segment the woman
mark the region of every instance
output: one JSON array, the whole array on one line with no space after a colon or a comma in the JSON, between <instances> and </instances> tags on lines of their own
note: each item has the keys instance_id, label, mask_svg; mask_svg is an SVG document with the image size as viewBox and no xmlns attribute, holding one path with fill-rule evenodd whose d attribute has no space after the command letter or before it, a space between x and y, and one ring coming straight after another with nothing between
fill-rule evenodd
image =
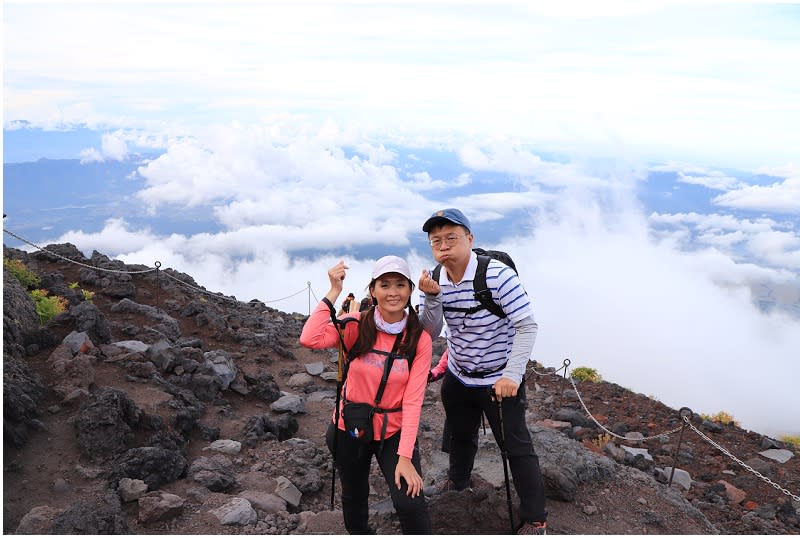
<instances>
[{"instance_id":1,"label":"woman","mask_svg":"<svg viewBox=\"0 0 800 538\"><path fill-rule=\"evenodd\" d=\"M342 488L342 503L345 527L350 534L367 534L375 532L368 525L369 471L374 454L386 480L404 534L429 534L431 530L429 516L422 489L420 458L416 440L425 388L432 358L431 338L422 328L410 302L414 284L407 264L401 257L385 256L377 261L372 272L369 290L374 305L367 311L347 314L360 322L344 324L343 335L345 348L349 351L346 377L342 390L338 424L330 423L326 436L328 447L334 454ZM341 292L348 267L342 261L328 271L331 288L304 325L300 340L301 345L316 349L339 346L339 333L330 318L331 308ZM378 411L366 420L373 434L360 438L366 428L353 427L354 413L347 413L359 405ZM384 370L388 369L383 394L379 396Z\"/></svg>"}]
</instances>

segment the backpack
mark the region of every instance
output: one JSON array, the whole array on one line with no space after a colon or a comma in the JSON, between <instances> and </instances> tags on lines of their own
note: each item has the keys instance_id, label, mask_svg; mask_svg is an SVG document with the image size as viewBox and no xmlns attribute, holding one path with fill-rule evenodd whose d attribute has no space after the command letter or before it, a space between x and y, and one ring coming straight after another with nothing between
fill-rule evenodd
<instances>
[{"instance_id":1,"label":"backpack","mask_svg":"<svg viewBox=\"0 0 800 538\"><path fill-rule=\"evenodd\" d=\"M469 315L473 314L483 309L489 310L491 313L500 318L506 318L507 316L500 306L491 298L491 292L488 288L486 280L487 269L490 259L496 259L511 268L514 272L518 274L514 262L508 253L502 251L492 250L486 250L479 248L472 249L477 255L478 265L473 283L474 297L480 304L471 308L466 308L444 307L444 311L451 311L464 312ZM432 276L433 280L438 283L441 270L441 264L437 264L433 271Z\"/></svg>"}]
</instances>

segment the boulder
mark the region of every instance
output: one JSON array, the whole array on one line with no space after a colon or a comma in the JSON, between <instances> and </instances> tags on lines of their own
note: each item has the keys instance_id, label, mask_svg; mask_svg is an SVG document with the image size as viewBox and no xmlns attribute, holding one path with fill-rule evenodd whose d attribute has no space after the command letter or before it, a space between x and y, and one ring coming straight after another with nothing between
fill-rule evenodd
<instances>
[{"instance_id":1,"label":"boulder","mask_svg":"<svg viewBox=\"0 0 800 538\"><path fill-rule=\"evenodd\" d=\"M169 493L161 491L154 491L144 495L138 499L138 520L145 523L170 519L179 515L184 505L184 500L179 496Z\"/></svg>"},{"instance_id":2,"label":"boulder","mask_svg":"<svg viewBox=\"0 0 800 538\"><path fill-rule=\"evenodd\" d=\"M79 410L74 422L74 430L78 447L82 454L92 461L102 461L125 452L132 444L134 437L134 430L139 424L142 419L143 413L123 391L108 387L103 387L94 392Z\"/></svg>"},{"instance_id":3,"label":"boulder","mask_svg":"<svg viewBox=\"0 0 800 538\"><path fill-rule=\"evenodd\" d=\"M258 518L256 513L248 500L239 497L235 497L228 503L216 509L210 511L210 513L216 516L222 525L248 525L256 522Z\"/></svg>"},{"instance_id":4,"label":"boulder","mask_svg":"<svg viewBox=\"0 0 800 538\"><path fill-rule=\"evenodd\" d=\"M180 452L158 447L137 447L129 450L116 461L112 471L112 476L118 480L126 477L144 481L152 491L185 476L187 468L187 461Z\"/></svg>"}]
</instances>

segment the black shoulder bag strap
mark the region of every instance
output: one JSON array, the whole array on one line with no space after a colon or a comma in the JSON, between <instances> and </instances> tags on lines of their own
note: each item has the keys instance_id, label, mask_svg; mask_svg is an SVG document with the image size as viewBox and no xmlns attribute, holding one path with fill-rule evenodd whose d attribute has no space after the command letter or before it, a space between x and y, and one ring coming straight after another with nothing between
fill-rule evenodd
<instances>
[{"instance_id":1,"label":"black shoulder bag strap","mask_svg":"<svg viewBox=\"0 0 800 538\"><path fill-rule=\"evenodd\" d=\"M397 353L404 333L400 333L396 337L394 344L391 351L388 355L385 362L383 374L381 380L375 399L375 407L374 412L383 414L383 419L381 431L380 444L378 454L382 453L388 424L388 413L401 411L402 407L387 409L380 408L380 403L395 359L400 357Z\"/></svg>"}]
</instances>

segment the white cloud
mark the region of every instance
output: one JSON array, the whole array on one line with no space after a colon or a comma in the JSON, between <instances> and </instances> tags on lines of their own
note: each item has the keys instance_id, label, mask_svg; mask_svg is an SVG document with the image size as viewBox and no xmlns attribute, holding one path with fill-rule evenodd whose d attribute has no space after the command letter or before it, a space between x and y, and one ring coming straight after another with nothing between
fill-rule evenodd
<instances>
[{"instance_id":1,"label":"white cloud","mask_svg":"<svg viewBox=\"0 0 800 538\"><path fill-rule=\"evenodd\" d=\"M500 246L513 253L526 287L533 298L540 329L534 356L549 366L560 366L563 358L570 358L573 366L596 367L605 378L639 392L654 395L674 408L686 405L698 412L710 413L725 409L747 426L780 434L796 427L792 412L800 403L792 381L766 376L753 376L732 365L758 364L759 371L787 371L793 366L800 339L796 321L780 315L765 316L753 306L748 288L729 281L731 270L740 267L724 254L712 251L697 253L683 252L666 243L654 243L648 237L646 222L632 214L623 215L623 226L617 226L620 216L605 213L596 206L579 208L567 202L554 220L535 220L533 238L517 237ZM743 395L740 388L746 382L749 395ZM728 281L720 282L720 268ZM772 395L767 399L756 395Z\"/></svg>"},{"instance_id":2,"label":"white cloud","mask_svg":"<svg viewBox=\"0 0 800 538\"><path fill-rule=\"evenodd\" d=\"M728 176L719 172L713 172L706 175L699 176L686 174L682 172L678 174L678 181L684 183L701 185L716 190L729 191L740 187L744 184L736 178Z\"/></svg>"},{"instance_id":3,"label":"white cloud","mask_svg":"<svg viewBox=\"0 0 800 538\"><path fill-rule=\"evenodd\" d=\"M78 230L66 232L55 241L60 243L69 242L79 247L88 256L94 250L107 255L112 255L120 254L126 250L137 250L160 242L164 239L152 233L149 229L131 230L127 222L122 218L114 218L107 220L101 232L89 233ZM152 259L148 262L138 262L152 265Z\"/></svg>"},{"instance_id":4,"label":"white cloud","mask_svg":"<svg viewBox=\"0 0 800 538\"><path fill-rule=\"evenodd\" d=\"M87 148L81 151L80 156L81 164L85 164L91 162L102 162L111 160L120 161L124 160L128 155L128 148L126 140L126 135L120 130L110 133L104 133L101 137L101 150L99 151L95 148Z\"/></svg>"},{"instance_id":5,"label":"white cloud","mask_svg":"<svg viewBox=\"0 0 800 538\"><path fill-rule=\"evenodd\" d=\"M84 164L94 162L101 162L104 160L102 155L97 149L93 148L86 148L80 152L80 160L81 164Z\"/></svg>"},{"instance_id":6,"label":"white cloud","mask_svg":"<svg viewBox=\"0 0 800 538\"><path fill-rule=\"evenodd\" d=\"M431 191L449 188L456 188L465 186L473 182L469 173L460 173L457 177L450 179L433 179L427 171L422 172L416 172L411 174L411 180L404 182L407 187L416 191Z\"/></svg>"},{"instance_id":7,"label":"white cloud","mask_svg":"<svg viewBox=\"0 0 800 538\"><path fill-rule=\"evenodd\" d=\"M742 257L735 252L734 247L741 247L747 255L769 266L794 270L800 268L800 234L792 222L779 222L769 218L749 219L739 219L733 216L716 214L704 215L695 213L663 214L653 213L649 218L650 224L682 227L688 232L693 230L698 232L698 242L715 246L736 257ZM687 233L680 238L684 247L690 247L692 239L691 234Z\"/></svg>"},{"instance_id":8,"label":"white cloud","mask_svg":"<svg viewBox=\"0 0 800 538\"><path fill-rule=\"evenodd\" d=\"M634 179L630 172L616 178L601 178L600 176L587 173L584 167L575 164L545 161L531 150L520 147L518 143L507 141L490 141L483 148L472 144L465 145L458 150L458 156L464 166L473 170L509 174L526 186L537 184L555 187L595 187L604 188L618 180L626 181Z\"/></svg>"},{"instance_id":9,"label":"white cloud","mask_svg":"<svg viewBox=\"0 0 800 538\"><path fill-rule=\"evenodd\" d=\"M784 179L783 181L769 186L752 185L730 191L716 197L711 201L718 205L742 209L768 211L783 213L800 214L800 175Z\"/></svg>"},{"instance_id":10,"label":"white cloud","mask_svg":"<svg viewBox=\"0 0 800 538\"><path fill-rule=\"evenodd\" d=\"M107 160L111 160L122 161L127 157L128 149L123 133L120 131L115 131L117 132L103 134L101 142L102 152L104 156Z\"/></svg>"}]
</instances>

